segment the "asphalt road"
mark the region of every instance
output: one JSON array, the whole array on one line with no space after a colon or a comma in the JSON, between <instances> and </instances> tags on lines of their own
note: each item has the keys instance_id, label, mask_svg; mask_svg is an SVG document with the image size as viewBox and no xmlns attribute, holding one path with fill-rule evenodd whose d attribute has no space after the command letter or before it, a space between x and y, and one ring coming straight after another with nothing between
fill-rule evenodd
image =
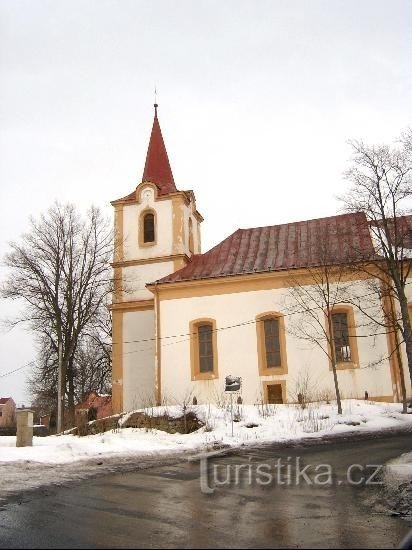
<instances>
[{"instance_id":1,"label":"asphalt road","mask_svg":"<svg viewBox=\"0 0 412 550\"><path fill-rule=\"evenodd\" d=\"M392 516L377 504L381 498L382 486L353 485L372 475L374 468L366 468L368 464L382 464L412 447L412 434L353 441L338 440L332 443L289 448L269 447L254 448L209 459L207 477L203 476L202 491L199 477L200 461L187 461L90 479L72 486L28 494L19 502L8 503L0 511L0 546L16 548L233 548L395 548L412 526L410 522ZM297 482L297 472L302 472ZM315 478L321 472L323 477Z\"/></svg>"}]
</instances>

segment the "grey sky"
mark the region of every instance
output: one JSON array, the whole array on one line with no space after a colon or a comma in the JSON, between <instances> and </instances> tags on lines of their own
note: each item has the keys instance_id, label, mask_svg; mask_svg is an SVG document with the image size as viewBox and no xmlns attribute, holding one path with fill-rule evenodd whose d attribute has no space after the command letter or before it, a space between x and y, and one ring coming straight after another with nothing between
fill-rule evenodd
<instances>
[{"instance_id":1,"label":"grey sky","mask_svg":"<svg viewBox=\"0 0 412 550\"><path fill-rule=\"evenodd\" d=\"M195 190L198 208L205 218L202 230L204 252L239 227L266 225L335 214L339 206L334 197L346 188L342 176L349 154L347 139L362 137L371 142L392 141L412 120L412 4L409 0L211 1L0 0L0 255L6 253L8 243L27 229L29 216L41 213L55 200L73 202L84 210L93 202L111 215L110 201L130 192L140 182L153 115L153 87L157 83L160 120L177 187ZM0 375L32 360L35 353L30 336L17 328L11 334L0 333ZM0 380L0 396L12 394L19 403L24 399L26 369ZM1 302L2 316L12 315L18 305Z\"/></svg>"}]
</instances>

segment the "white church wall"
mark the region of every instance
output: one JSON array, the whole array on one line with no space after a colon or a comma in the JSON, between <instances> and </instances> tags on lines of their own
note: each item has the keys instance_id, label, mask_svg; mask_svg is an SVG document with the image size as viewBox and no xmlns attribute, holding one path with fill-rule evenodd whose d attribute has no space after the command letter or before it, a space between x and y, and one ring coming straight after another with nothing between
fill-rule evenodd
<instances>
[{"instance_id":1,"label":"white church wall","mask_svg":"<svg viewBox=\"0 0 412 550\"><path fill-rule=\"evenodd\" d=\"M166 256L172 254L173 246L172 240L173 236L172 223L172 201L157 201L149 200L139 204L133 204L125 206L123 210L124 243L124 260L145 259ZM148 246L139 247L139 218L141 213L148 208L150 208L156 211L156 244Z\"/></svg>"},{"instance_id":2,"label":"white church wall","mask_svg":"<svg viewBox=\"0 0 412 550\"><path fill-rule=\"evenodd\" d=\"M155 354L155 329L154 310L137 311L125 312L123 317L123 407L126 411L146 406L149 400L153 402L155 387L155 372L154 368Z\"/></svg>"},{"instance_id":3,"label":"white church wall","mask_svg":"<svg viewBox=\"0 0 412 550\"><path fill-rule=\"evenodd\" d=\"M261 398L263 381L286 381L286 393L289 400L296 399L295 386L301 372L308 372L311 383L318 392L326 389L333 393L333 378L326 355L318 348L309 346L288 332L289 318L285 318L288 373L283 375L259 376L256 327L254 320L256 316L269 311L284 312L284 306L288 291L284 289L275 289L168 300L161 300L161 335L181 335L174 338L168 338L162 341L162 395L169 400L180 399L192 391L200 401L212 400L223 391L225 376L230 374L243 377L243 397L246 403L254 403ZM372 364L387 354L386 336L377 336L373 339L360 337L367 329L360 313L355 311L355 317L360 368L338 371L339 384L345 397L363 397L366 389L371 397L392 396L392 386L388 361L372 368ZM198 318L212 318L217 321L218 379L205 381L191 381L190 350L190 340L188 335L190 322ZM235 328L224 328L239 325Z\"/></svg>"},{"instance_id":4,"label":"white church wall","mask_svg":"<svg viewBox=\"0 0 412 550\"><path fill-rule=\"evenodd\" d=\"M193 214L193 206L192 204L188 207L182 204L183 221L184 219L183 228L183 233L184 237L183 244L183 251L186 255L190 257L192 253L196 254L200 253L200 238L199 223ZM189 243L189 239L190 229L189 218L192 222L193 251L190 251Z\"/></svg>"},{"instance_id":5,"label":"white church wall","mask_svg":"<svg viewBox=\"0 0 412 550\"><path fill-rule=\"evenodd\" d=\"M189 225L190 209L184 205L180 205L183 224L182 230L183 240L181 244L183 253L190 257L189 242Z\"/></svg>"},{"instance_id":6,"label":"white church wall","mask_svg":"<svg viewBox=\"0 0 412 550\"><path fill-rule=\"evenodd\" d=\"M125 267L123 269L123 301L136 300L144 300L153 299L153 294L147 289L145 285L155 281L173 272L174 270L174 261L164 261L166 262L151 263Z\"/></svg>"}]
</instances>

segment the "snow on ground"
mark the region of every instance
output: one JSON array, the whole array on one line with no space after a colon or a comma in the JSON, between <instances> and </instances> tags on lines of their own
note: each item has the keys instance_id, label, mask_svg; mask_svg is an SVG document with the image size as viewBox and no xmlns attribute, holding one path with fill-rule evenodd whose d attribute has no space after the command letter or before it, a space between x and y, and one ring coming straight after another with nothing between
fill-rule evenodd
<instances>
[{"instance_id":1,"label":"snow on ground","mask_svg":"<svg viewBox=\"0 0 412 550\"><path fill-rule=\"evenodd\" d=\"M393 478L395 480L401 482L408 481L412 481L412 452L408 452L401 455L395 459L389 462L386 466L386 475Z\"/></svg>"},{"instance_id":2,"label":"snow on ground","mask_svg":"<svg viewBox=\"0 0 412 550\"><path fill-rule=\"evenodd\" d=\"M63 479L67 480L67 472L72 470L75 475L94 473L103 462L112 465L120 461L138 462L156 457L163 458L183 452L197 452L222 446L234 447L274 442L293 442L305 438L317 438L340 433L380 431L389 428L412 428L412 415L402 415L400 404L375 403L347 399L343 403L343 416L337 415L335 404L310 404L304 409L297 405L233 405L235 420L233 438L231 434L232 428L230 406L218 407L211 405L203 405L188 407L206 424L199 431L189 434L170 434L162 431L121 427L117 430L84 437L68 435L33 437L33 447L15 448L15 437L0 436L0 493L16 491L55 482L58 470L63 472ZM182 408L178 406L150 408L146 412L155 415L167 414L174 417L182 416ZM121 419L120 424L124 424L129 414Z\"/></svg>"},{"instance_id":3,"label":"snow on ground","mask_svg":"<svg viewBox=\"0 0 412 550\"><path fill-rule=\"evenodd\" d=\"M408 452L403 454L387 463L385 467L383 478L389 504L395 514L408 518L412 516L412 452Z\"/></svg>"}]
</instances>

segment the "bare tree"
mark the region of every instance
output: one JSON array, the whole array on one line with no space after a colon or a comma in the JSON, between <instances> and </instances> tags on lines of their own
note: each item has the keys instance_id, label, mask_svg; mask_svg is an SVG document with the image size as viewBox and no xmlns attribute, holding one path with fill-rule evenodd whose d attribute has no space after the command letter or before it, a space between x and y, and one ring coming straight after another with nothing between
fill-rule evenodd
<instances>
[{"instance_id":1,"label":"bare tree","mask_svg":"<svg viewBox=\"0 0 412 550\"><path fill-rule=\"evenodd\" d=\"M312 249L311 257L316 259L312 265L308 265L303 274L290 276L289 281L290 288L286 300L286 309L290 318L288 331L297 338L317 347L321 350L328 359L332 372L338 410L338 414L342 414L341 398L337 373L337 364L341 361L346 361L350 359L349 344L346 340L347 334L338 336L333 318L337 304L346 303L352 278L348 276L347 262L338 260L346 257L346 250L336 251L339 244L335 235L330 235L326 226L317 229L312 235L312 240L307 246Z\"/></svg>"},{"instance_id":2,"label":"bare tree","mask_svg":"<svg viewBox=\"0 0 412 550\"><path fill-rule=\"evenodd\" d=\"M75 390L77 401L83 401L92 390L98 393L109 393L111 388L111 371L112 361L111 330L112 326L110 313L108 308L104 307L90 329L82 337L75 356L76 383Z\"/></svg>"},{"instance_id":3,"label":"bare tree","mask_svg":"<svg viewBox=\"0 0 412 550\"><path fill-rule=\"evenodd\" d=\"M111 391L111 317L108 308L103 307L98 317L93 320L93 325L81 334L74 356L73 367L75 402L82 402L91 391L105 394ZM35 367L28 381L28 389L33 398L33 403L40 415L55 415L57 402L57 385L58 359L56 342L47 335L40 335L38 339L39 352Z\"/></svg>"},{"instance_id":4,"label":"bare tree","mask_svg":"<svg viewBox=\"0 0 412 550\"><path fill-rule=\"evenodd\" d=\"M61 382L62 394L67 396L70 422L74 420L76 373L76 355L81 339L94 325L101 309L105 304L110 287L111 270L110 265L113 243L113 235L98 209L92 207L84 219L78 214L73 206L69 204L63 206L56 204L37 220L31 219L29 232L22 236L20 243L10 243L11 252L5 256L5 263L10 272L1 289L3 298L22 300L24 304L23 312L11 324L26 323L38 335L48 360L43 363L43 378L55 385L58 363L58 351L61 346Z\"/></svg>"},{"instance_id":5,"label":"bare tree","mask_svg":"<svg viewBox=\"0 0 412 550\"><path fill-rule=\"evenodd\" d=\"M375 366L388 361L393 362L398 369L397 375L400 382L400 395L403 406L403 413L407 414L407 396L401 349L402 348L403 340L399 332L399 325L401 321L400 311L395 307L394 297L395 293L388 282L384 283L382 279L370 276L372 273L371 266L367 263L357 262L348 265L348 270L352 271L355 275L363 279L363 284L360 289L352 288L352 292L346 296L347 303L353 305L356 309L362 313L363 318L367 320L370 331L368 336L372 338L381 335L386 335L390 342L390 349L388 353L383 355L374 362Z\"/></svg>"},{"instance_id":6,"label":"bare tree","mask_svg":"<svg viewBox=\"0 0 412 550\"><path fill-rule=\"evenodd\" d=\"M362 258L362 262L358 263L357 269L369 276L379 280L385 296L394 302L395 306L386 315L387 330L399 331L406 349L410 377L412 382L412 333L405 288L411 275L412 243L412 222L410 201L412 194L412 130L410 129L402 135L398 148L386 145L370 146L361 141L350 141L353 154L351 167L346 173L346 179L351 183L351 189L342 199L347 210L353 212L364 212L368 220L374 247L373 253Z\"/></svg>"}]
</instances>

